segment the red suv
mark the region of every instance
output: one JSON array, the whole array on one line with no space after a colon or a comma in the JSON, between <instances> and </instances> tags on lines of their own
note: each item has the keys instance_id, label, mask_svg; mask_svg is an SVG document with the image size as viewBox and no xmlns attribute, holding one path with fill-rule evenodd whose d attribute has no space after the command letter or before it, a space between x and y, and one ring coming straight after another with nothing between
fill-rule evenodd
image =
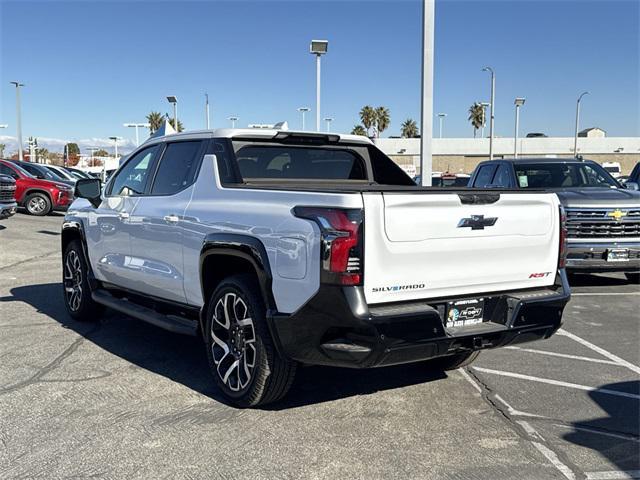
<instances>
[{"instance_id":1,"label":"red suv","mask_svg":"<svg viewBox=\"0 0 640 480\"><path fill-rule=\"evenodd\" d=\"M0 174L8 175L15 179L16 183L15 199L18 205L25 207L28 213L39 216L47 215L51 210L66 210L73 200L73 187L66 184L48 180L38 179L14 163L0 159Z\"/></svg>"}]
</instances>

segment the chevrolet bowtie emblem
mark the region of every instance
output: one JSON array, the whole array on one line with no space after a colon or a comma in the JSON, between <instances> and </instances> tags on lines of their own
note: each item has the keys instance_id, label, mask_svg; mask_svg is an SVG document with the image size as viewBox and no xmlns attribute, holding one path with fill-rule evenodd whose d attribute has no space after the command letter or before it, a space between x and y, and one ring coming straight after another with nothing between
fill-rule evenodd
<instances>
[{"instance_id":1,"label":"chevrolet bowtie emblem","mask_svg":"<svg viewBox=\"0 0 640 480\"><path fill-rule=\"evenodd\" d=\"M620 222L622 218L626 216L628 212L624 212L618 209L615 210L607 213L607 216L613 218L617 221L615 222Z\"/></svg>"},{"instance_id":2,"label":"chevrolet bowtie emblem","mask_svg":"<svg viewBox=\"0 0 640 480\"><path fill-rule=\"evenodd\" d=\"M473 230L480 230L486 227L492 226L497 222L497 217L489 217L485 218L484 215L472 215L468 218L462 218L459 222L457 226L459 228L465 228L467 227Z\"/></svg>"}]
</instances>

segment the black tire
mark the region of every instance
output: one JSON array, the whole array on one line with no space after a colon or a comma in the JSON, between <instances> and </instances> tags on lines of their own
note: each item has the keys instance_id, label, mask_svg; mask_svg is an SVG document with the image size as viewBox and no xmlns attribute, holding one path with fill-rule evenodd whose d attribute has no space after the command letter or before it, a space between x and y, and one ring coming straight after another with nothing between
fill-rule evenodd
<instances>
[{"instance_id":1,"label":"black tire","mask_svg":"<svg viewBox=\"0 0 640 480\"><path fill-rule=\"evenodd\" d=\"M25 207L28 213L35 216L45 216L49 214L52 209L52 204L50 199L45 193L36 192L28 195L25 201Z\"/></svg>"},{"instance_id":2,"label":"black tire","mask_svg":"<svg viewBox=\"0 0 640 480\"><path fill-rule=\"evenodd\" d=\"M208 304L204 333L207 356L212 374L216 383L226 398L233 404L240 407L252 407L278 401L288 392L295 376L296 363L278 356L265 319L266 309L260 288L252 275L236 275L223 280L210 297Z\"/></svg>"},{"instance_id":3,"label":"black tire","mask_svg":"<svg viewBox=\"0 0 640 480\"><path fill-rule=\"evenodd\" d=\"M88 270L81 244L78 240L72 240L67 246L63 254L63 293L65 306L70 316L79 321L92 321L97 319L102 310L101 306L92 300L90 287L87 276Z\"/></svg>"},{"instance_id":4,"label":"black tire","mask_svg":"<svg viewBox=\"0 0 640 480\"><path fill-rule=\"evenodd\" d=\"M473 351L440 357L439 357L428 362L430 368L441 370L455 370L469 365L474 362L479 355L481 351Z\"/></svg>"},{"instance_id":5,"label":"black tire","mask_svg":"<svg viewBox=\"0 0 640 480\"><path fill-rule=\"evenodd\" d=\"M629 283L636 284L640 284L640 272L627 272L629 273L625 273L625 275Z\"/></svg>"}]
</instances>

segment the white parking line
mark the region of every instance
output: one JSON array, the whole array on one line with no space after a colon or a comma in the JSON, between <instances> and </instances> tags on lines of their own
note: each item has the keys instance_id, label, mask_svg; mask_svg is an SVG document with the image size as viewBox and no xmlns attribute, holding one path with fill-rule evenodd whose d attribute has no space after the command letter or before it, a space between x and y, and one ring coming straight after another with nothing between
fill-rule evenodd
<instances>
[{"instance_id":1,"label":"white parking line","mask_svg":"<svg viewBox=\"0 0 640 480\"><path fill-rule=\"evenodd\" d=\"M585 340L580 337L565 330L561 328L557 333L561 335L565 336L575 341L609 359L627 368L640 375L640 366L635 365L611 353L604 349Z\"/></svg>"},{"instance_id":2,"label":"white parking line","mask_svg":"<svg viewBox=\"0 0 640 480\"><path fill-rule=\"evenodd\" d=\"M619 366L621 367L624 366L614 361L609 360L605 360L593 358L553 352L542 350L523 348L514 346L504 347L507 349L518 350L533 353L578 360L596 363L598 363Z\"/></svg>"},{"instance_id":3,"label":"white parking line","mask_svg":"<svg viewBox=\"0 0 640 480\"><path fill-rule=\"evenodd\" d=\"M593 472L589 472L585 473L587 480L615 480L640 479L640 470L631 470L629 471L609 471Z\"/></svg>"},{"instance_id":4,"label":"white parking line","mask_svg":"<svg viewBox=\"0 0 640 480\"><path fill-rule=\"evenodd\" d=\"M572 425L554 424L557 427L576 430L599 435L615 438L621 439L637 443L640 443L640 439L631 435L619 434L608 432L603 431L590 428Z\"/></svg>"},{"instance_id":5,"label":"white parking line","mask_svg":"<svg viewBox=\"0 0 640 480\"><path fill-rule=\"evenodd\" d=\"M624 392L588 386L538 377L510 372L501 371L479 367L472 367L474 370L487 373L508 377L515 378L569 388L586 391L588 391L640 400L640 395Z\"/></svg>"}]
</instances>

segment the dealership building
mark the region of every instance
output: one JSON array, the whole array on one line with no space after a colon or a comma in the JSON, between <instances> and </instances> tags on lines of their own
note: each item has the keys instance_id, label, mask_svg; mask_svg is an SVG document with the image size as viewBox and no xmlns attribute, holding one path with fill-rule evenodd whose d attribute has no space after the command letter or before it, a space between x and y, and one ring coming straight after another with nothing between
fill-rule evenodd
<instances>
[{"instance_id":1,"label":"dealership building","mask_svg":"<svg viewBox=\"0 0 640 480\"><path fill-rule=\"evenodd\" d=\"M434 138L432 142L433 171L448 171L454 173L470 173L479 162L489 158L489 138ZM590 159L600 163L609 162L620 162L622 175L628 175L636 163L640 161L640 137L613 137L597 136L590 131L591 135L579 136L577 153L586 159ZM518 138L518 156L523 157L573 157L574 137L537 137L537 138ZM415 168L416 175L420 170L420 138L380 138L374 140L377 146L407 171L411 174ZM494 138L494 158L514 158L514 138Z\"/></svg>"}]
</instances>

